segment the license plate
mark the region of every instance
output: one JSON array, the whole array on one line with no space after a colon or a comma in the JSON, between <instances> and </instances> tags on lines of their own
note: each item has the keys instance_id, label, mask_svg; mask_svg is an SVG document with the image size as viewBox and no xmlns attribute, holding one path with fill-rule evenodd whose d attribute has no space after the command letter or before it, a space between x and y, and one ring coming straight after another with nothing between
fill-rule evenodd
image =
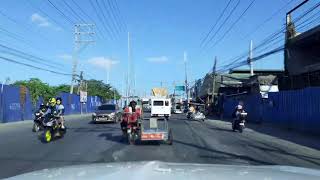
<instances>
[{"instance_id":1,"label":"license plate","mask_svg":"<svg viewBox=\"0 0 320 180\"><path fill-rule=\"evenodd\" d=\"M244 126L244 123L243 123L238 124Z\"/></svg>"}]
</instances>

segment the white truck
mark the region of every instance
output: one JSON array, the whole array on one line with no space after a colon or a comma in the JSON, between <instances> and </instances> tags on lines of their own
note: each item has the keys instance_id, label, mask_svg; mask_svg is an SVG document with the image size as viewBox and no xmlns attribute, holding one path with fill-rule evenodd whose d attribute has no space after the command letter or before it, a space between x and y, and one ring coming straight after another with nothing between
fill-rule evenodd
<instances>
[{"instance_id":1,"label":"white truck","mask_svg":"<svg viewBox=\"0 0 320 180\"><path fill-rule=\"evenodd\" d=\"M155 97L151 98L151 117L164 117L168 120L171 115L171 100L168 98Z\"/></svg>"},{"instance_id":2,"label":"white truck","mask_svg":"<svg viewBox=\"0 0 320 180\"><path fill-rule=\"evenodd\" d=\"M168 93L166 88L153 88L152 91L152 97L150 98L151 114L152 117L164 117L168 120L171 115L171 100L172 99L168 98Z\"/></svg>"}]
</instances>

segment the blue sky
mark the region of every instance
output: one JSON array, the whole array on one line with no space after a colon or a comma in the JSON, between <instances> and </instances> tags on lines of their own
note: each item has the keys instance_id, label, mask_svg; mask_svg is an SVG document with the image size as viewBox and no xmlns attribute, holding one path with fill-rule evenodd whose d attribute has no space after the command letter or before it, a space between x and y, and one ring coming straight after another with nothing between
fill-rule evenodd
<instances>
[{"instance_id":1,"label":"blue sky","mask_svg":"<svg viewBox=\"0 0 320 180\"><path fill-rule=\"evenodd\" d=\"M187 68L189 79L194 80L202 77L209 71L213 64L213 57L218 56L218 66L228 62L234 57L248 50L251 38L255 44L259 42L283 26L285 18L285 12L298 4L301 0L272 0L268 1L256 0L249 10L219 44L205 53L201 50L200 43L227 3L227 0L201 0L197 1L191 0L117 0L123 18L131 34L132 60L136 77L136 91L140 93L149 92L151 87L160 86L160 81L171 90L174 80L178 84L184 82L183 52L187 51ZM51 6L47 0L29 0L33 6L26 0L2 0L0 11L18 23L17 25L0 14L0 27L20 36L29 43L17 41L0 31L0 44L8 46L61 64L61 68L67 73L71 73L72 60L71 59L74 43L73 27ZM124 81L127 70L127 32L122 31L115 40L111 40L96 15L88 0L75 0L96 22L97 26L107 38L103 39L95 38L96 42L91 44L80 53L78 71L83 70L86 78L93 78L106 81L108 69L110 73L110 83L117 87L120 91L125 88ZM12 81L37 77L46 82L53 85L65 83L70 83L71 78L50 73L36 70L6 62L1 62L0 71L0 82L9 76ZM266 68L283 69L283 54L281 53L255 63L254 67L259 69ZM221 31L215 39L219 38L249 4L252 0L240 0L239 6ZM71 12L62 0L50 0L72 20ZM257 31L250 34L262 21L269 17L283 6L286 7L277 14ZM65 0L68 4L84 17L71 0ZM32 63L22 60L18 60L35 65L45 67L36 63ZM231 8L235 5L237 0L231 1ZM49 17L42 13L37 8L45 12ZM60 27L54 21L64 26ZM281 42L273 46L280 46ZM110 26L113 23L109 18ZM5 56L1 50L0 55ZM118 30L113 26L113 31ZM97 1L92 0L93 4Z\"/></svg>"}]
</instances>

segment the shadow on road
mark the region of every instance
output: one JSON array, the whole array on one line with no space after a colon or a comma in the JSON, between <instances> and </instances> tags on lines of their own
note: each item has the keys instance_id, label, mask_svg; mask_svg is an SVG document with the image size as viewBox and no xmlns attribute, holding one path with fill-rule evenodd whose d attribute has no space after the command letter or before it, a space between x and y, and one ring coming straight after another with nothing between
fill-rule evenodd
<instances>
[{"instance_id":1,"label":"shadow on road","mask_svg":"<svg viewBox=\"0 0 320 180\"><path fill-rule=\"evenodd\" d=\"M249 156L241 155L239 155L222 151L216 150L217 149L212 149L207 147L201 146L194 144L189 143L177 140L174 140L174 144L175 143L186 145L192 147L212 153L216 153L218 155L201 155L200 158L208 158L216 160L225 160L227 161L239 159L242 160L249 162L250 164L257 165L276 165L273 163L256 159Z\"/></svg>"},{"instance_id":2,"label":"shadow on road","mask_svg":"<svg viewBox=\"0 0 320 180\"><path fill-rule=\"evenodd\" d=\"M98 137L102 137L106 139L104 140L111 141L123 144L128 144L128 142L126 138L121 134L122 135L116 135L113 133L101 133L103 134L99 134Z\"/></svg>"},{"instance_id":3,"label":"shadow on road","mask_svg":"<svg viewBox=\"0 0 320 180\"><path fill-rule=\"evenodd\" d=\"M283 155L292 156L293 158L297 158L308 162L319 166L320 164L320 158L314 157L312 157L295 153L291 152L289 152L281 148L274 146L273 146L270 144L265 143L261 142L257 142L254 144L248 144L247 146L251 147L252 148L258 149L262 151L267 152L277 153Z\"/></svg>"},{"instance_id":4,"label":"shadow on road","mask_svg":"<svg viewBox=\"0 0 320 180\"><path fill-rule=\"evenodd\" d=\"M298 144L304 146L320 150L320 145L319 140L318 140L320 136L316 135L309 134L292 130L273 124L266 123L246 122L246 127L260 133L264 134L284 140ZM223 120L216 116L209 117L216 120L213 121L217 121L230 122L232 121L229 119L223 119Z\"/></svg>"}]
</instances>

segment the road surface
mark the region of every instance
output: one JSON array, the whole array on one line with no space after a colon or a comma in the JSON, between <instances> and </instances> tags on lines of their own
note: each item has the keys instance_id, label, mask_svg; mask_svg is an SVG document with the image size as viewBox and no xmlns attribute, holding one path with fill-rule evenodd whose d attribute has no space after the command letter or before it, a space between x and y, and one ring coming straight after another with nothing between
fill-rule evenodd
<instances>
[{"instance_id":1,"label":"road surface","mask_svg":"<svg viewBox=\"0 0 320 180\"><path fill-rule=\"evenodd\" d=\"M217 120L209 120L205 122L192 121L185 119L185 115L173 115L169 123L173 131L173 137L174 141L172 146L155 143L151 143L136 145L128 145L121 135L119 124L92 124L90 116L75 116L67 118L68 131L64 138L56 140L48 144L41 143L38 138L39 133L35 133L31 132L32 122L26 122L14 124L0 124L0 178L8 177L23 173L41 169L70 165L94 163L103 163L123 161L144 161L155 160L173 162L205 163L243 165L282 165L299 166L320 169L320 151L315 149L290 142L273 136L260 133L253 129L247 128L242 134L230 131L230 123Z\"/></svg>"}]
</instances>

